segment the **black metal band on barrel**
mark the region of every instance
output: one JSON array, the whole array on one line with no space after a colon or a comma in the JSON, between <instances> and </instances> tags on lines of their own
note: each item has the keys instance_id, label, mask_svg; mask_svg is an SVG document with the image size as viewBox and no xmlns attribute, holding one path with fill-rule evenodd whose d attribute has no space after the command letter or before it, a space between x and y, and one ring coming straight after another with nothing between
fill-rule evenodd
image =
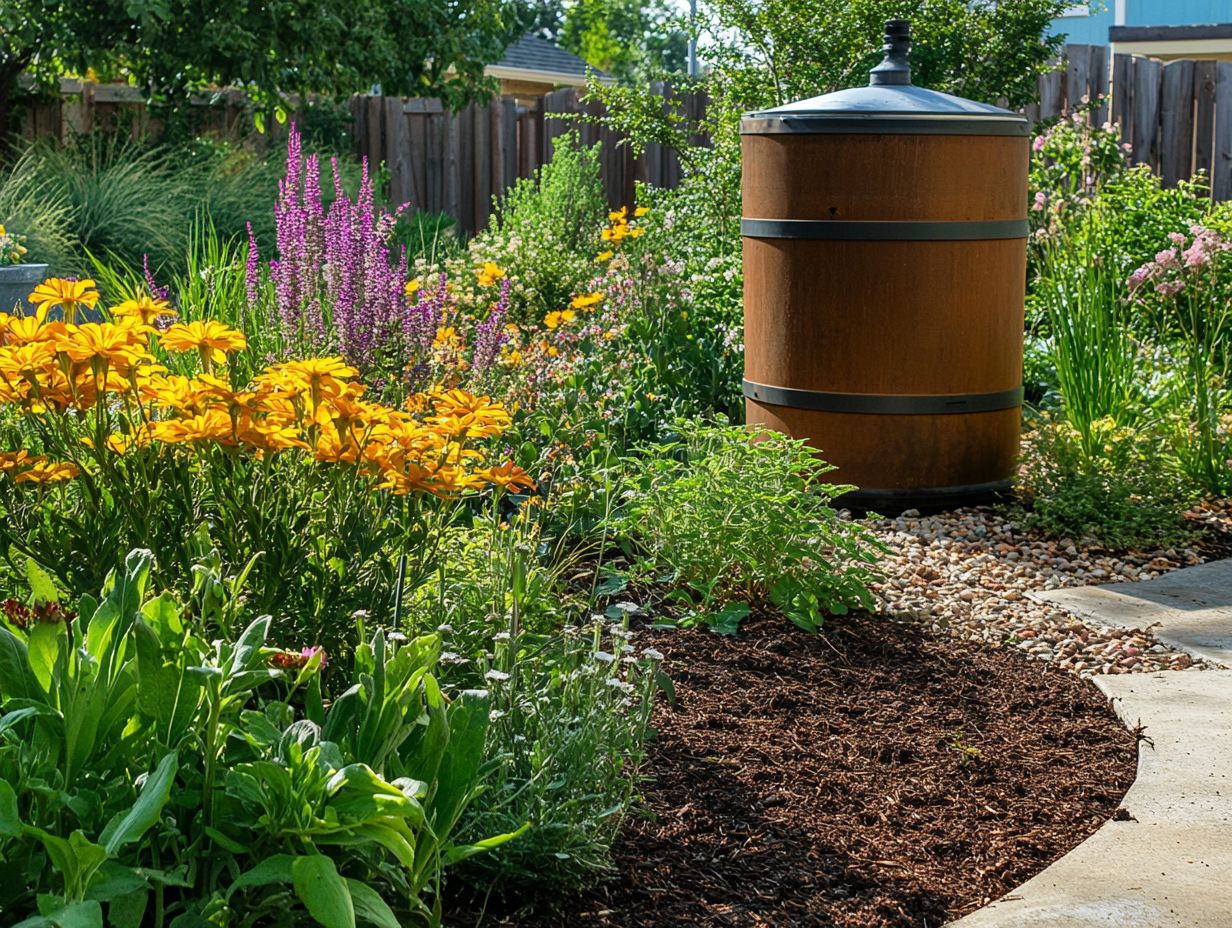
<instances>
[{"instance_id":1,"label":"black metal band on barrel","mask_svg":"<svg viewBox=\"0 0 1232 928\"><path fill-rule=\"evenodd\" d=\"M1001 391L967 394L930 394L926 395L839 393L771 386L743 380L743 392L747 398L770 405L838 413L897 415L928 415L988 412L1014 408L1022 405L1024 393L1023 386Z\"/></svg>"},{"instance_id":2,"label":"black metal band on barrel","mask_svg":"<svg viewBox=\"0 0 1232 928\"><path fill-rule=\"evenodd\" d=\"M1029 233L1028 220L950 221L858 221L836 220L798 220L743 218L741 222L742 235L753 238L808 240L885 241L942 241L1011 239L1026 238Z\"/></svg>"},{"instance_id":3,"label":"black metal band on barrel","mask_svg":"<svg viewBox=\"0 0 1232 928\"><path fill-rule=\"evenodd\" d=\"M800 113L789 116L762 116L754 113L744 117L741 123L741 135L818 134L883 134L936 135L1011 136L1026 136L1031 133L1026 119L963 116L942 114L924 114L909 116L834 115L829 113Z\"/></svg>"}]
</instances>

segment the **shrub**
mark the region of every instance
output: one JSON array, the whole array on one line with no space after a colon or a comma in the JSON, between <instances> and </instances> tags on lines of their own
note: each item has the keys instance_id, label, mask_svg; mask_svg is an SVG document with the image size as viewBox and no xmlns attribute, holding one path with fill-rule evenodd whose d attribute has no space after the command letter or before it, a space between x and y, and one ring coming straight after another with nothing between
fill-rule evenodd
<instances>
[{"instance_id":1,"label":"shrub","mask_svg":"<svg viewBox=\"0 0 1232 928\"><path fill-rule=\"evenodd\" d=\"M439 924L441 867L513 837L488 835L482 844L460 845L450 839L456 822L478 790L489 711L488 697L471 691L446 700L434 676L441 643L434 635L394 644L378 632L357 650L348 672L350 687L331 700L321 681L328 655L317 647L285 652L268 645L271 619L259 618L233 640L208 641L170 595L149 596L150 552L133 551L121 573L110 576L99 599L84 595L74 610L62 603L50 578L31 566L31 599L5 602L0 626L0 913L5 923L37 928L74 925L102 927L104 904L111 926L214 924L219 917L269 925L337 924Z\"/></svg>"},{"instance_id":2,"label":"shrub","mask_svg":"<svg viewBox=\"0 0 1232 928\"><path fill-rule=\"evenodd\" d=\"M1031 503L1024 523L1051 536L1078 539L1094 537L1108 547L1152 549L1184 540L1188 534L1182 516L1193 497L1192 488L1178 471L1175 460L1165 454L1157 435L1121 426L1109 419L1095 420L1091 428L1092 448L1073 425L1044 417L1026 439L1019 485Z\"/></svg>"},{"instance_id":3,"label":"shrub","mask_svg":"<svg viewBox=\"0 0 1232 928\"><path fill-rule=\"evenodd\" d=\"M679 441L643 449L628 461L631 474L628 506L621 519L620 529L673 572L675 580L703 610L697 617L719 632L732 633L749 608L774 606L801 628L817 631L826 616L874 606L867 585L876 578L875 566L883 548L868 529L857 522L843 520L830 502L853 487L828 484L821 479L833 469L802 442L775 433L757 434L735 427L681 424Z\"/></svg>"},{"instance_id":4,"label":"shrub","mask_svg":"<svg viewBox=\"0 0 1232 928\"><path fill-rule=\"evenodd\" d=\"M567 307L572 297L581 291L593 270L593 237L603 218L607 206L599 171L599 146L588 148L580 145L575 134L570 133L555 139L552 160L539 169L534 179L522 178L498 200L488 228L471 240L466 260L474 268L491 262L503 270L511 285L511 302L517 322L543 318L547 313ZM450 279L461 282L470 267L452 262L449 267Z\"/></svg>"}]
</instances>

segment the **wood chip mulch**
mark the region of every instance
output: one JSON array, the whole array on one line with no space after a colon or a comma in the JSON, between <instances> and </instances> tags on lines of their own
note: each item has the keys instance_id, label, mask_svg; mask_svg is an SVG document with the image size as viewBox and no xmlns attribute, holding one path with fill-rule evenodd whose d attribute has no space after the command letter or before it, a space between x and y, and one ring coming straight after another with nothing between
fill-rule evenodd
<instances>
[{"instance_id":1,"label":"wood chip mulch","mask_svg":"<svg viewBox=\"0 0 1232 928\"><path fill-rule=\"evenodd\" d=\"M1117 722L1094 686L1016 654L933 637L916 627L876 616L834 620L820 637L805 635L778 618L748 622L737 638L722 638L704 630L648 632L637 641L665 652L678 702L656 708L657 737L645 769L644 806L632 814L614 851L615 871L609 880L578 896L502 914L489 910L478 924L546 928L666 928L670 926L831 926L847 928L934 928L1001 896L1080 843L1115 813L1136 772L1136 738Z\"/></svg>"}]
</instances>

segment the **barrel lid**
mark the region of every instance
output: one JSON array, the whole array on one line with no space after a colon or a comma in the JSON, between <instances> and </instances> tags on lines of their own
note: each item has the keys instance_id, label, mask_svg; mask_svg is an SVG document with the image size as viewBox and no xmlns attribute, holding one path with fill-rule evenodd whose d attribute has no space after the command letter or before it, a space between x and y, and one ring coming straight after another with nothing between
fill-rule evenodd
<instances>
[{"instance_id":1,"label":"barrel lid","mask_svg":"<svg viewBox=\"0 0 1232 928\"><path fill-rule=\"evenodd\" d=\"M741 134L822 133L1028 135L1027 119L1019 113L937 91L912 85L910 75L910 24L903 20L890 20L885 27L884 60L870 71L869 86L847 89L769 109L746 114L741 123Z\"/></svg>"}]
</instances>

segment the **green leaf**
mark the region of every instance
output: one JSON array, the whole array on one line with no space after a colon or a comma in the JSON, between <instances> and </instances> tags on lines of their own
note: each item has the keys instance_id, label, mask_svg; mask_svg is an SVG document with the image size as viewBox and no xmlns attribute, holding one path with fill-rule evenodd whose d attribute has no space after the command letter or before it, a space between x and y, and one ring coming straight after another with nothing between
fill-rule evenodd
<instances>
[{"instance_id":1,"label":"green leaf","mask_svg":"<svg viewBox=\"0 0 1232 928\"><path fill-rule=\"evenodd\" d=\"M351 896L357 921L375 925L379 928L403 928L392 910L376 891L366 884L347 878L346 884Z\"/></svg>"},{"instance_id":2,"label":"green leaf","mask_svg":"<svg viewBox=\"0 0 1232 928\"><path fill-rule=\"evenodd\" d=\"M57 602L61 599L61 594L50 574L41 567L31 558L27 557L25 561L25 570L33 601L42 603Z\"/></svg>"},{"instance_id":3,"label":"green leaf","mask_svg":"<svg viewBox=\"0 0 1232 928\"><path fill-rule=\"evenodd\" d=\"M53 624L38 621L30 631L27 647L30 668L43 691L50 694L56 664L67 638L65 630L59 623Z\"/></svg>"},{"instance_id":4,"label":"green leaf","mask_svg":"<svg viewBox=\"0 0 1232 928\"><path fill-rule=\"evenodd\" d=\"M147 888L115 899L108 905L108 920L109 928L142 928L142 922L148 905L150 894Z\"/></svg>"},{"instance_id":5,"label":"green leaf","mask_svg":"<svg viewBox=\"0 0 1232 928\"><path fill-rule=\"evenodd\" d=\"M738 631L740 622L750 614L751 610L747 603L736 601L729 603L717 612L707 614L705 621L708 627L713 631L722 635L735 635Z\"/></svg>"},{"instance_id":6,"label":"green leaf","mask_svg":"<svg viewBox=\"0 0 1232 928\"><path fill-rule=\"evenodd\" d=\"M294 887L298 896L314 919L326 928L355 928L356 923L354 905L346 883L338 873L334 861L325 855L314 854L295 858L291 867Z\"/></svg>"},{"instance_id":7,"label":"green leaf","mask_svg":"<svg viewBox=\"0 0 1232 928\"><path fill-rule=\"evenodd\" d=\"M102 902L111 902L121 897L143 892L149 888L149 883L139 872L130 867L125 866L113 860L109 860L102 865L91 881L84 898Z\"/></svg>"},{"instance_id":8,"label":"green leaf","mask_svg":"<svg viewBox=\"0 0 1232 928\"><path fill-rule=\"evenodd\" d=\"M293 856L286 854L277 854L269 856L236 878L228 890L228 899L235 890L248 887L269 885L275 883L291 883L293 878L292 871Z\"/></svg>"},{"instance_id":9,"label":"green leaf","mask_svg":"<svg viewBox=\"0 0 1232 928\"><path fill-rule=\"evenodd\" d=\"M110 857L122 847L138 839L157 822L168 799L178 768L178 755L173 752L164 756L156 769L147 779L136 801L127 813L118 815L109 822L99 839Z\"/></svg>"},{"instance_id":10,"label":"green leaf","mask_svg":"<svg viewBox=\"0 0 1232 928\"><path fill-rule=\"evenodd\" d=\"M0 627L0 697L7 699L22 698L45 702L44 696L40 689L37 681L30 669L26 645L6 628Z\"/></svg>"},{"instance_id":11,"label":"green leaf","mask_svg":"<svg viewBox=\"0 0 1232 928\"><path fill-rule=\"evenodd\" d=\"M10 783L4 779L0 779L0 836L13 837L21 835L21 823L18 811L16 794Z\"/></svg>"}]
</instances>

